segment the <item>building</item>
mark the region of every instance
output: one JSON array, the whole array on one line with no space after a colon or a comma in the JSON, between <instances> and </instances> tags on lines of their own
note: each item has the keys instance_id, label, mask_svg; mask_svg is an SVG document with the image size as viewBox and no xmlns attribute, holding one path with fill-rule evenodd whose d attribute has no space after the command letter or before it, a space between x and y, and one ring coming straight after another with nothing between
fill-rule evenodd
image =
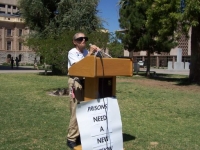
<instances>
[{"instance_id":1,"label":"building","mask_svg":"<svg viewBox=\"0 0 200 150\"><path fill-rule=\"evenodd\" d=\"M191 50L191 28L188 34L189 35L189 39L187 39L183 34L181 37L178 41L178 44L176 48L171 49L169 53L164 53L161 52L160 54L156 53L152 53L151 56L151 66L154 67L158 67L156 68L163 67L167 67L169 61L172 61L173 63L177 61L178 48L181 48L182 50L182 60L185 64L185 62L190 62ZM132 56L135 62L143 61L144 63L147 59L147 52L145 51L133 52L133 54L130 54L128 50L124 50L124 56ZM119 32L125 32L125 30L119 30Z\"/></svg>"},{"instance_id":2,"label":"building","mask_svg":"<svg viewBox=\"0 0 200 150\"><path fill-rule=\"evenodd\" d=\"M32 64L33 63L36 56L35 52L34 52L26 46L23 45L23 42L27 35L29 35L29 28L25 25L24 21L20 16L18 12L17 4L17 0L0 0L0 64L5 63L10 63L10 60L12 56L15 61L16 56L19 59L21 64L31 63Z\"/></svg>"}]
</instances>

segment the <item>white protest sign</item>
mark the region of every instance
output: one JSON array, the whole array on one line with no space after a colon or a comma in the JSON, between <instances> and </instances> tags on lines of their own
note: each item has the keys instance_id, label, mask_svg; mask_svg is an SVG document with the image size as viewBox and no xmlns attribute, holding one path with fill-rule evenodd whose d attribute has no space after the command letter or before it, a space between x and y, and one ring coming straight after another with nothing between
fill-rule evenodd
<instances>
[{"instance_id":1,"label":"white protest sign","mask_svg":"<svg viewBox=\"0 0 200 150\"><path fill-rule=\"evenodd\" d=\"M116 98L108 97L106 98L96 99L94 100L81 102L81 103L77 105L76 113L81 139L82 150L122 150L123 148L122 128L122 124L121 119L118 103Z\"/></svg>"}]
</instances>

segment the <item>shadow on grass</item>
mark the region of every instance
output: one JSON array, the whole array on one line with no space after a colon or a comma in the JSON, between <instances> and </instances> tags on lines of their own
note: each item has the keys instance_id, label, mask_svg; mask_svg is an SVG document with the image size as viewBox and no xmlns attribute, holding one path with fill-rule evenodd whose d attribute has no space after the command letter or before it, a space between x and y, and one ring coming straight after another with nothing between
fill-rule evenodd
<instances>
[{"instance_id":1,"label":"shadow on grass","mask_svg":"<svg viewBox=\"0 0 200 150\"><path fill-rule=\"evenodd\" d=\"M10 67L12 66L4 66L0 65L0 70L33 70L37 70L33 68L35 67L31 66L19 66L18 68L15 66L13 66L13 69Z\"/></svg>"},{"instance_id":2,"label":"shadow on grass","mask_svg":"<svg viewBox=\"0 0 200 150\"><path fill-rule=\"evenodd\" d=\"M129 134L123 133L123 142L134 140L136 139L136 137Z\"/></svg>"},{"instance_id":3,"label":"shadow on grass","mask_svg":"<svg viewBox=\"0 0 200 150\"><path fill-rule=\"evenodd\" d=\"M181 86L192 85L192 84L189 80L189 78L184 76L182 77L177 76L177 77L170 76L166 74L156 74L156 76L151 76L150 79L162 81L167 82L174 82L178 85Z\"/></svg>"},{"instance_id":4,"label":"shadow on grass","mask_svg":"<svg viewBox=\"0 0 200 150\"><path fill-rule=\"evenodd\" d=\"M177 84L175 85L182 86L193 85L197 85L196 83L192 83L189 79L190 78L186 75L182 75L168 74L154 73L154 72L150 74L150 77L148 77L149 79L161 81L166 82L174 82ZM146 77L146 73L144 72L137 74L144 77Z\"/></svg>"},{"instance_id":5,"label":"shadow on grass","mask_svg":"<svg viewBox=\"0 0 200 150\"><path fill-rule=\"evenodd\" d=\"M39 72L38 76L39 75L44 76L53 76L52 72L46 72L45 74L45 70L44 72Z\"/></svg>"},{"instance_id":6,"label":"shadow on grass","mask_svg":"<svg viewBox=\"0 0 200 150\"><path fill-rule=\"evenodd\" d=\"M37 75L46 76L66 76L67 78L67 74L54 74L50 71L49 71L45 73L45 71L43 72L41 72Z\"/></svg>"}]
</instances>

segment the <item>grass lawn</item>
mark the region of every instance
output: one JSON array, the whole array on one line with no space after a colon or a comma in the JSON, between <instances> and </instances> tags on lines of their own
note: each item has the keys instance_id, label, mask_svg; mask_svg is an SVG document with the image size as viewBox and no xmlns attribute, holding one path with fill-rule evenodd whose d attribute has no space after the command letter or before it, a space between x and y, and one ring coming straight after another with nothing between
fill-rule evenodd
<instances>
[{"instance_id":1,"label":"grass lawn","mask_svg":"<svg viewBox=\"0 0 200 150\"><path fill-rule=\"evenodd\" d=\"M150 149L163 150L200 150L200 144L200 87L196 85L186 85L181 83L185 76L163 76L163 78L147 79L141 76L125 77L117 77L117 97L119 104L122 120L123 128L124 148L127 150L146 150ZM47 93L58 88L67 88L67 76L46 76L35 74L0 74L0 124L0 150L48 150L67 150L66 143L66 137L69 118L68 97L50 96Z\"/></svg>"}]
</instances>

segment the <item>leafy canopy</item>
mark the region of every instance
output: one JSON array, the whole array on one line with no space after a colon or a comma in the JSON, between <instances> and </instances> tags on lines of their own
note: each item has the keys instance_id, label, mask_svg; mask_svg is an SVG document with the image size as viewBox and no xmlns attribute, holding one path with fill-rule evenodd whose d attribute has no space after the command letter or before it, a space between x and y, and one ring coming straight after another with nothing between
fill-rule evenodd
<instances>
[{"instance_id":1,"label":"leafy canopy","mask_svg":"<svg viewBox=\"0 0 200 150\"><path fill-rule=\"evenodd\" d=\"M19 0L19 4L20 12L25 20L26 24L32 31L29 37L25 43L38 53L37 54L43 57L45 62L52 65L63 72L66 72L67 58L67 52L73 47L72 40L73 35L77 32L83 32L88 35L91 43L96 44L101 47L106 47L106 43L108 42L108 33L99 32L102 27L101 19L97 15L98 12L97 7L99 0L45 0Z\"/></svg>"},{"instance_id":2,"label":"leafy canopy","mask_svg":"<svg viewBox=\"0 0 200 150\"><path fill-rule=\"evenodd\" d=\"M170 49L176 45L175 40L176 37L174 33L178 26L174 26L174 23L177 23L178 16L173 13L169 13L169 11L178 12L178 6L177 0L170 0L172 1L164 0L120 0L120 18L119 20L121 28L126 29L124 33L118 33L118 37L121 38L125 46L129 51L133 50L136 51L145 50L149 50L152 52L158 51L156 52L164 51L168 52Z\"/></svg>"}]
</instances>

